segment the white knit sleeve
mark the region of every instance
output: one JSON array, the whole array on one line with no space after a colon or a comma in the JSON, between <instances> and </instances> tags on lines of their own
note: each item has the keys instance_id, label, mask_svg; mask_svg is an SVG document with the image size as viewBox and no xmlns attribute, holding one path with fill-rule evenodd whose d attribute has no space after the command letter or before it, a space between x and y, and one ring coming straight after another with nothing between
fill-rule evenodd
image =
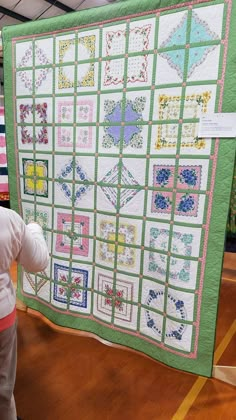
<instances>
[{"instance_id":1,"label":"white knit sleeve","mask_svg":"<svg viewBox=\"0 0 236 420\"><path fill-rule=\"evenodd\" d=\"M22 234L21 250L16 260L28 271L33 272L38 272L43 270L47 267L49 260L49 255L46 243L44 238L42 229L37 223L31 223L26 226L25 224Z\"/></svg>"}]
</instances>

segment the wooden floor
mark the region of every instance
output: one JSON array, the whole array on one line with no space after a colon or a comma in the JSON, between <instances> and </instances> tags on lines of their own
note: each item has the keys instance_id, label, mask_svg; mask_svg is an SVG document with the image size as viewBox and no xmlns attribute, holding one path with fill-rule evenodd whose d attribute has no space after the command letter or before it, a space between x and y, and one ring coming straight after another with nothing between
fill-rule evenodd
<instances>
[{"instance_id":1,"label":"wooden floor","mask_svg":"<svg viewBox=\"0 0 236 420\"><path fill-rule=\"evenodd\" d=\"M166 367L139 354L105 346L96 340L57 333L39 319L34 318L18 310L18 365L15 395L19 415L25 420L153 420L186 419L215 420L222 419L227 420L236 419L236 387L214 379L207 380ZM220 345L230 327L236 318L236 283L234 279L235 272L230 273L231 268L229 263L226 280L222 280L216 341L216 348ZM218 365L236 365L236 334L234 334L219 360ZM15 276L15 267L12 274Z\"/></svg>"}]
</instances>

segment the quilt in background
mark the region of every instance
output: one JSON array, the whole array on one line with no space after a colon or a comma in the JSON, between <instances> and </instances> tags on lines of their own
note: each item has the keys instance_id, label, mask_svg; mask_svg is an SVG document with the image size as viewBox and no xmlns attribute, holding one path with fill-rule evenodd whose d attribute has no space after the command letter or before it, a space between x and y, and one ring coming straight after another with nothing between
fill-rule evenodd
<instances>
[{"instance_id":1,"label":"quilt in background","mask_svg":"<svg viewBox=\"0 0 236 420\"><path fill-rule=\"evenodd\" d=\"M5 127L4 107L0 107L0 206L7 206L8 208L9 202L9 195L8 176L7 159L6 152L6 148Z\"/></svg>"},{"instance_id":2,"label":"quilt in background","mask_svg":"<svg viewBox=\"0 0 236 420\"><path fill-rule=\"evenodd\" d=\"M235 140L198 138L198 125L200 114L209 112L236 111L235 81L236 4L229 0L180 2L176 1L143 0L139 2L128 0L113 5L3 29L4 50L6 114L12 207L20 212L26 222L36 220L42 225L51 256L50 264L45 271L36 275L19 270L18 295L28 307L35 309L59 325L91 332L109 341L133 348L171 366L206 376L211 375L222 258L234 163Z\"/></svg>"}]
</instances>

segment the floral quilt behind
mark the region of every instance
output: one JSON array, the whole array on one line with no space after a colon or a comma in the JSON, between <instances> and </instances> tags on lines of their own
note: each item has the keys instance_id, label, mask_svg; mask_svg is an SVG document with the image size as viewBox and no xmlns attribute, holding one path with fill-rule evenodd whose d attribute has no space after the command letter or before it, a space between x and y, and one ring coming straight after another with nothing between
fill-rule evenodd
<instances>
[{"instance_id":1,"label":"floral quilt behind","mask_svg":"<svg viewBox=\"0 0 236 420\"><path fill-rule=\"evenodd\" d=\"M200 114L225 110L233 111L235 102L235 75L232 71L231 56L235 58L235 48L228 48L236 32L230 26L234 22L231 0L176 2L143 0L139 5L129 1L48 20L26 24L4 30L5 60L5 82L7 98L7 124L11 167L12 205L27 221L36 220L41 224L51 255L50 263L45 271L35 275L21 270L19 274L18 295L29 307L38 310L59 325L92 332L104 339L136 349L174 367L209 376L211 372L223 246L233 169L234 140L205 139L197 137ZM162 9L153 10L161 4Z\"/></svg>"}]
</instances>

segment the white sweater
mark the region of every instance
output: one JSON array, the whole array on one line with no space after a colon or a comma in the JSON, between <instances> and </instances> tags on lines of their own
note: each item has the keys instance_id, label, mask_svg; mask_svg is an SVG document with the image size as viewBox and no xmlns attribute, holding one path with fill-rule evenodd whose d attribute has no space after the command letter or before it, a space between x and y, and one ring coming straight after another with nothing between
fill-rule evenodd
<instances>
[{"instance_id":1,"label":"white sweater","mask_svg":"<svg viewBox=\"0 0 236 420\"><path fill-rule=\"evenodd\" d=\"M28 272L36 272L44 270L48 266L49 256L47 246L42 233L42 229L37 223L31 223L26 226L24 222L16 212L0 207L0 319L8 315L13 311L15 304L15 293L9 272L12 262L15 260L23 266Z\"/></svg>"}]
</instances>

